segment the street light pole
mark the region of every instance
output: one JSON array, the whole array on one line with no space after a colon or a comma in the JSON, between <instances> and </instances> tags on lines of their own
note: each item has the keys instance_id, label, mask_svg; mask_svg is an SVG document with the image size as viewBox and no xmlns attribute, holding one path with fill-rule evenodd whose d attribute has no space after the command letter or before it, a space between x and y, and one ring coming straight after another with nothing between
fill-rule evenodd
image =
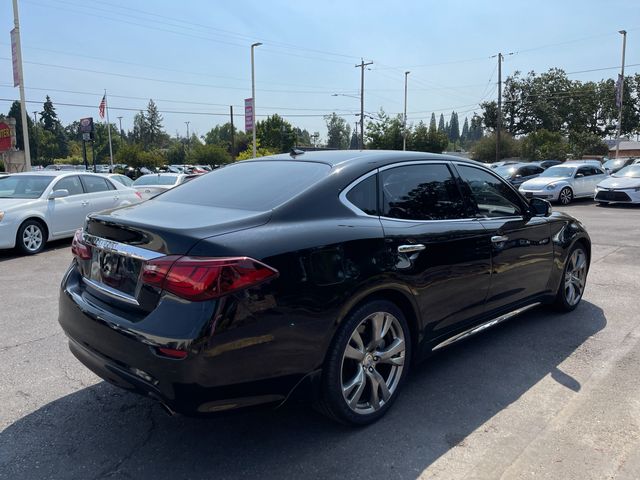
<instances>
[{"instance_id":1,"label":"street light pole","mask_svg":"<svg viewBox=\"0 0 640 480\"><path fill-rule=\"evenodd\" d=\"M25 161L25 171L31 171L31 163L29 138L26 105L24 83L24 78L22 62L21 42L20 38L19 17L18 4L17 0L13 0L14 25L14 29L12 32L12 42L15 46L15 50L14 57L17 61L17 77L20 95L21 115Z\"/></svg>"},{"instance_id":2,"label":"street light pole","mask_svg":"<svg viewBox=\"0 0 640 480\"><path fill-rule=\"evenodd\" d=\"M626 37L627 33L625 29L618 32L623 35L622 62L621 68L619 92L619 112L617 129L616 136L616 154L615 158L617 159L619 155L619 151L621 130L623 107L624 78L625 55L626 45Z\"/></svg>"},{"instance_id":3,"label":"street light pole","mask_svg":"<svg viewBox=\"0 0 640 480\"><path fill-rule=\"evenodd\" d=\"M187 136L187 142L189 142L190 138L190 134L189 127L190 121L185 121Z\"/></svg>"},{"instance_id":4,"label":"street light pole","mask_svg":"<svg viewBox=\"0 0 640 480\"><path fill-rule=\"evenodd\" d=\"M254 48L263 44L259 42L251 44L251 72L252 94L252 131L253 155L254 159L257 155L256 140L256 123L255 119L256 113L255 90L255 78L254 55Z\"/></svg>"},{"instance_id":5,"label":"street light pole","mask_svg":"<svg viewBox=\"0 0 640 480\"><path fill-rule=\"evenodd\" d=\"M120 134L121 142L123 141L123 135L122 124L121 122L123 117L122 116L118 116L117 118L119 122L119 130Z\"/></svg>"},{"instance_id":6,"label":"street light pole","mask_svg":"<svg viewBox=\"0 0 640 480\"><path fill-rule=\"evenodd\" d=\"M361 133L360 140L360 147L362 151L364 148L364 75L365 67L374 63L372 62L365 63L363 59L361 59L361 63L354 66L357 68L361 68L361 80L360 99L361 107L360 118L361 124L360 129Z\"/></svg>"},{"instance_id":7,"label":"street light pole","mask_svg":"<svg viewBox=\"0 0 640 480\"><path fill-rule=\"evenodd\" d=\"M407 86L409 70L405 72L404 95L404 100L403 135L403 151L406 151L407 124Z\"/></svg>"}]
</instances>

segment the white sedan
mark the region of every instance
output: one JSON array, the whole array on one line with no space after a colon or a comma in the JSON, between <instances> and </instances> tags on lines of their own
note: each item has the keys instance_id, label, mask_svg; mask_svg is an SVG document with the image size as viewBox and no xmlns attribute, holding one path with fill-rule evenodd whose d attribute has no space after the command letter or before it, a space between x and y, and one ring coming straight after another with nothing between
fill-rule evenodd
<instances>
[{"instance_id":1,"label":"white sedan","mask_svg":"<svg viewBox=\"0 0 640 480\"><path fill-rule=\"evenodd\" d=\"M528 198L535 197L558 202L563 205L567 205L575 198L592 196L597 184L608 177L602 168L592 164L566 162L560 165L553 166L544 171L536 178L525 182L519 187L519 191Z\"/></svg>"},{"instance_id":2,"label":"white sedan","mask_svg":"<svg viewBox=\"0 0 640 480\"><path fill-rule=\"evenodd\" d=\"M640 164L633 164L625 167L613 174L608 178L600 182L596 187L594 199L601 204L616 203L640 203Z\"/></svg>"},{"instance_id":3,"label":"white sedan","mask_svg":"<svg viewBox=\"0 0 640 480\"><path fill-rule=\"evenodd\" d=\"M132 187L136 189L141 195L144 200L146 200L166 191L191 179L199 175L190 175L179 173L169 173L158 173L143 175L134 181Z\"/></svg>"},{"instance_id":4,"label":"white sedan","mask_svg":"<svg viewBox=\"0 0 640 480\"><path fill-rule=\"evenodd\" d=\"M0 178L0 249L4 249L17 247L26 254L34 254L40 252L47 241L73 236L75 231L82 226L86 216L91 213L139 202L141 198L137 192L109 179L102 175L74 171L44 171L13 174Z\"/></svg>"}]
</instances>

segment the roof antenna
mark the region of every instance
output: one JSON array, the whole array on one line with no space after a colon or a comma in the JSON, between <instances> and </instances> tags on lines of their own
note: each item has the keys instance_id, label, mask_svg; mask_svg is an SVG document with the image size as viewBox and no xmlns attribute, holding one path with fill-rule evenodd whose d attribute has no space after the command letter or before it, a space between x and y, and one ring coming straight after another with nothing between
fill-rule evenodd
<instances>
[{"instance_id":1,"label":"roof antenna","mask_svg":"<svg viewBox=\"0 0 640 480\"><path fill-rule=\"evenodd\" d=\"M306 152L303 150L301 150L294 147L290 151L290 156L295 158L296 156L304 154Z\"/></svg>"}]
</instances>

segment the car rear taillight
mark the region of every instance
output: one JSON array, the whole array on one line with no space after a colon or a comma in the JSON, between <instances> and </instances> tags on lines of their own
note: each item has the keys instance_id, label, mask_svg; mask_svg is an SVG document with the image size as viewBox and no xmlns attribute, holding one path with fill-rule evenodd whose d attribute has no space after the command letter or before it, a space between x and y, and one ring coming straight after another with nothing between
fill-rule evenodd
<instances>
[{"instance_id":1,"label":"car rear taillight","mask_svg":"<svg viewBox=\"0 0 640 480\"><path fill-rule=\"evenodd\" d=\"M82 260L88 260L92 258L92 254L91 247L83 241L83 229L78 229L75 233L73 239L71 249L74 256Z\"/></svg>"},{"instance_id":2,"label":"car rear taillight","mask_svg":"<svg viewBox=\"0 0 640 480\"><path fill-rule=\"evenodd\" d=\"M178 256L167 256L149 261L144 265L142 273L142 281L146 284L151 285L172 293L179 297L194 301L201 301L217 298L230 293L257 285L265 281L273 279L279 275L278 271L256 260L246 257L231 257L221 258Z\"/></svg>"}]
</instances>

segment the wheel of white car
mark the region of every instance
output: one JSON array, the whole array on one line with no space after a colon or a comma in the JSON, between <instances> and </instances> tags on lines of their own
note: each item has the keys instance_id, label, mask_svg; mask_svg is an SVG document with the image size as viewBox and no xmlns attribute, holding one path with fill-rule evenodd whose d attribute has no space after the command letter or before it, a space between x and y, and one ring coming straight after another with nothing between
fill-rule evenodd
<instances>
[{"instance_id":1,"label":"wheel of white car","mask_svg":"<svg viewBox=\"0 0 640 480\"><path fill-rule=\"evenodd\" d=\"M24 253L30 255L41 252L44 248L47 239L46 236L46 229L41 221L33 219L29 219L23 223L18 230L16 241L16 246Z\"/></svg>"},{"instance_id":2,"label":"wheel of white car","mask_svg":"<svg viewBox=\"0 0 640 480\"><path fill-rule=\"evenodd\" d=\"M570 204L573 199L573 193L570 187L565 187L560 191L558 199L560 204L565 205L566 205Z\"/></svg>"}]
</instances>

